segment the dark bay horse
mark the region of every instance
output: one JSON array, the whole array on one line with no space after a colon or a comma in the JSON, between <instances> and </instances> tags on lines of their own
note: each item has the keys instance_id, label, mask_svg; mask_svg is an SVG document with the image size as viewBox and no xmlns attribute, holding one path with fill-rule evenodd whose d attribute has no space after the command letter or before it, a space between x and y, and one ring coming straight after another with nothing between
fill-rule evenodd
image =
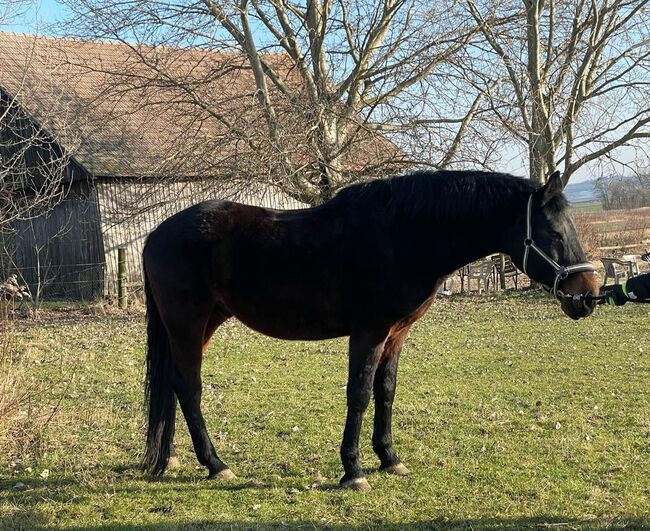
<instances>
[{"instance_id":1,"label":"dark bay horse","mask_svg":"<svg viewBox=\"0 0 650 531\"><path fill-rule=\"evenodd\" d=\"M201 409L201 358L215 329L232 315L251 328L275 338L310 340L349 336L349 369L347 389L347 414L340 453L345 473L340 483L345 487L369 489L359 462L359 436L363 415L374 393L375 408L372 444L384 471L400 475L408 473L393 447L391 421L399 354L410 327L428 308L445 277L466 264L494 252L509 254L517 266L560 298L563 311L574 320L591 314L592 307L569 297L573 294L598 293L598 284L582 250L569 215L559 174L554 174L543 188L535 189L527 181L504 174L467 171L421 172L350 186L322 206L292 211L279 211L222 201L206 201L172 216L150 234L143 252L148 316L147 391L149 412L145 468L154 475L163 473L173 453L176 401L180 403L199 462L208 468L210 478L230 479L235 476L218 456L209 437Z\"/></svg>"}]
</instances>

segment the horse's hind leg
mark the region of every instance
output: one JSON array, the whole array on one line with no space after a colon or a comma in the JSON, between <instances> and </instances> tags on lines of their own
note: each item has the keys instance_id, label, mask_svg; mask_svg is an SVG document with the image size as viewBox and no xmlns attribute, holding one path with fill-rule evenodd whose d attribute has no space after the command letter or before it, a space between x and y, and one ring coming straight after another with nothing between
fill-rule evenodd
<instances>
[{"instance_id":1,"label":"horse's hind leg","mask_svg":"<svg viewBox=\"0 0 650 531\"><path fill-rule=\"evenodd\" d=\"M209 317L203 333L203 340L202 351L205 352L216 329L224 322L233 315L223 306L219 305L214 309Z\"/></svg>"},{"instance_id":2,"label":"horse's hind leg","mask_svg":"<svg viewBox=\"0 0 650 531\"><path fill-rule=\"evenodd\" d=\"M176 371L174 379L174 389L188 426L197 458L200 463L208 468L210 478L231 479L235 476L218 456L209 436L201 410L202 383L200 374L204 347L209 339L206 335L208 325L210 326L209 335L228 317L224 315L213 316L208 320L208 324L196 323L188 329L171 334L170 340L173 358Z\"/></svg>"},{"instance_id":3,"label":"horse's hind leg","mask_svg":"<svg viewBox=\"0 0 650 531\"><path fill-rule=\"evenodd\" d=\"M397 475L406 475L410 472L401 462L393 447L392 430L392 411L396 388L396 383L399 357L408 329L404 329L396 334L389 337L385 344L381 360L374 376L374 387L375 413L372 439L373 449L380 459L380 470Z\"/></svg>"},{"instance_id":4,"label":"horse's hind leg","mask_svg":"<svg viewBox=\"0 0 650 531\"><path fill-rule=\"evenodd\" d=\"M181 465L180 466L180 461L176 452L173 442L170 445L170 452L169 457L167 462L167 466L166 470L172 471L179 470Z\"/></svg>"}]
</instances>

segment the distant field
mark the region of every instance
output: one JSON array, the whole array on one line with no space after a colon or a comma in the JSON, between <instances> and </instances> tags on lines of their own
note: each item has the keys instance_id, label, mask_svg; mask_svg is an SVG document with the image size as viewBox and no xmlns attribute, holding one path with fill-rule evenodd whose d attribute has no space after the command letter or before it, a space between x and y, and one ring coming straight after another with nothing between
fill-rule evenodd
<instances>
[{"instance_id":1,"label":"distant field","mask_svg":"<svg viewBox=\"0 0 650 531\"><path fill-rule=\"evenodd\" d=\"M36 528L88 530L259 529L397 530L426 529L638 529L650 527L650 316L648 306L602 307L592 319L569 321L551 298L531 291L483 297L457 297L438 301L413 330L401 360L394 425L397 450L413 473L404 479L376 473L377 462L370 445L372 406L366 416L362 434L362 461L374 490L366 493L343 491L336 486L342 471L338 455L345 409L346 341L290 342L268 339L233 322L221 327L207 354L204 369L204 412L217 450L240 478L228 483L204 482L205 470L198 469L183 420L178 421L177 441L183 469L155 480L143 476L137 467L143 446L142 386L144 334L143 315L85 316L69 312L67 319L18 322L12 366L22 370L21 405L6 432L0 430L0 528L11 530Z\"/></svg>"},{"instance_id":2,"label":"distant field","mask_svg":"<svg viewBox=\"0 0 650 531\"><path fill-rule=\"evenodd\" d=\"M589 201L587 202L580 202L571 204L571 209L574 214L579 214L596 212L600 212L603 210L601 201Z\"/></svg>"}]
</instances>

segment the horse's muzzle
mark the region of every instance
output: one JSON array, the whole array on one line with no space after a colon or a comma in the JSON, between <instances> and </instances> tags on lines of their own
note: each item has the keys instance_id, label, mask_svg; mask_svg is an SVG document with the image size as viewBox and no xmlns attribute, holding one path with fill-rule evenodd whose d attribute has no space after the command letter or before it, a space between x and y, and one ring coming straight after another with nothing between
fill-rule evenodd
<instances>
[{"instance_id":1,"label":"horse's muzzle","mask_svg":"<svg viewBox=\"0 0 650 531\"><path fill-rule=\"evenodd\" d=\"M562 299L561 306L565 314L575 320L586 317L592 314L596 304L595 301L586 302L584 298L576 299L570 298Z\"/></svg>"},{"instance_id":2,"label":"horse's muzzle","mask_svg":"<svg viewBox=\"0 0 650 531\"><path fill-rule=\"evenodd\" d=\"M597 296L599 293L599 286L597 274L593 272L582 272L571 276L563 282L561 288L564 293L573 294L589 294ZM562 309L566 315L575 320L586 317L592 314L596 305L596 301L586 301L584 297L566 297L562 299L561 305Z\"/></svg>"}]
</instances>

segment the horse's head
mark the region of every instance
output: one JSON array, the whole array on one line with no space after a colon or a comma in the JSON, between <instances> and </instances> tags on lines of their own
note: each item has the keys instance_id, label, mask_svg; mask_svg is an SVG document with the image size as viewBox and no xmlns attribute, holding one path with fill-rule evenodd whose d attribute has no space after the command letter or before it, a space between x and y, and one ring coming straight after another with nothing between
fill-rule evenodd
<instances>
[{"instance_id":1,"label":"horse's head","mask_svg":"<svg viewBox=\"0 0 650 531\"><path fill-rule=\"evenodd\" d=\"M575 226L568 212L568 204L562 192L563 185L560 173L556 171L544 186L531 194L525 205L518 222L508 236L509 253L516 265L535 281L540 283L560 300L562 309L570 318L577 319L590 315L593 310L593 304L586 304L582 298L571 297L578 294L598 294L598 283L594 268L587 260L578 238Z\"/></svg>"}]
</instances>

